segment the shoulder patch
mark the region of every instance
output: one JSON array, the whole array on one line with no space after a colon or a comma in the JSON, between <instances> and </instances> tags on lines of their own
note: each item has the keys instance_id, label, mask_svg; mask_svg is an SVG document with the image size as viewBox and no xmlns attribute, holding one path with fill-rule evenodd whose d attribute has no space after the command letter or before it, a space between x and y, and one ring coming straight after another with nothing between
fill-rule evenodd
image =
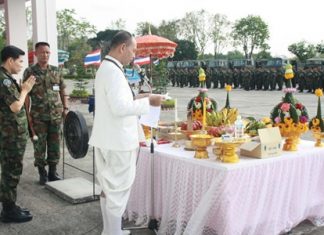
<instances>
[{"instance_id":1,"label":"shoulder patch","mask_svg":"<svg viewBox=\"0 0 324 235\"><path fill-rule=\"evenodd\" d=\"M3 82L4 85L8 87L10 87L12 83L13 82L9 79L4 79Z\"/></svg>"}]
</instances>

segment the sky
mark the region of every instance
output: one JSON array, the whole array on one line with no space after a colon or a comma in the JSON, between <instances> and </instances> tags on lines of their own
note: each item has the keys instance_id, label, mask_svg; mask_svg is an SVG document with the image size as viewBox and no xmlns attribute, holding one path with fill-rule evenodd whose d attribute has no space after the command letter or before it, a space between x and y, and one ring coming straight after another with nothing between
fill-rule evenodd
<instances>
[{"instance_id":1,"label":"sky","mask_svg":"<svg viewBox=\"0 0 324 235\"><path fill-rule=\"evenodd\" d=\"M126 30L135 33L137 23L147 21L158 27L162 20L170 20L183 18L187 12L196 11L203 9L212 14L223 14L232 22L249 15L253 15L260 16L268 26L270 37L268 42L272 56L292 56L287 49L289 45L303 40L313 44L324 42L324 0L273 0L269 1L255 0L194 0L165 0L161 1L147 0L120 0L116 1L110 0L56 0L56 6L58 11L66 8L75 10L78 16L85 19L96 27L98 31L107 29L114 20L121 19L125 20L126 24Z\"/></svg>"}]
</instances>

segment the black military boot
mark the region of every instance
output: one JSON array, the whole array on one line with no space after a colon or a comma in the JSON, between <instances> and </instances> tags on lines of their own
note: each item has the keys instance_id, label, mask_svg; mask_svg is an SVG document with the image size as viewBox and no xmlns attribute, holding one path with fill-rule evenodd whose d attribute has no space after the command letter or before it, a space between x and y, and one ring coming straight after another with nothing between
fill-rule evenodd
<instances>
[{"instance_id":1,"label":"black military boot","mask_svg":"<svg viewBox=\"0 0 324 235\"><path fill-rule=\"evenodd\" d=\"M16 208L21 211L25 213L26 214L31 214L29 210L27 208L23 208L17 205L15 205Z\"/></svg>"},{"instance_id":2,"label":"black military boot","mask_svg":"<svg viewBox=\"0 0 324 235\"><path fill-rule=\"evenodd\" d=\"M48 177L47 172L45 168L46 167L40 167L39 165L38 169L39 175L39 184L41 185L45 185L48 180Z\"/></svg>"},{"instance_id":3,"label":"black military boot","mask_svg":"<svg viewBox=\"0 0 324 235\"><path fill-rule=\"evenodd\" d=\"M24 210L18 206L14 205L16 204L12 202L8 203L4 202L3 205L3 209L1 213L1 221L5 223L15 222L18 223L27 222L31 220L32 220L33 217L27 209L24 209Z\"/></svg>"},{"instance_id":4,"label":"black military boot","mask_svg":"<svg viewBox=\"0 0 324 235\"><path fill-rule=\"evenodd\" d=\"M54 181L61 180L61 179L57 173L56 169L56 165L49 165L49 169L48 180L50 181Z\"/></svg>"}]
</instances>

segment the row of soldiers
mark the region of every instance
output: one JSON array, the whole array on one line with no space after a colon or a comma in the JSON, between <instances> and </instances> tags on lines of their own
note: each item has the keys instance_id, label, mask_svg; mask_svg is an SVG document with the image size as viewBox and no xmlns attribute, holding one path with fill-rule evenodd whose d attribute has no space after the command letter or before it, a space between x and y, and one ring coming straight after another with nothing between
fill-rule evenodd
<instances>
[{"instance_id":1,"label":"row of soldiers","mask_svg":"<svg viewBox=\"0 0 324 235\"><path fill-rule=\"evenodd\" d=\"M209 68L205 68L206 78L206 84L207 88L224 88L225 84L229 84L236 88L241 88L247 90L276 90L274 89L282 90L285 81L284 76L285 69L281 67L274 68L262 67L237 67L232 69L228 68ZM297 87L301 93L305 90L312 93L317 88L323 88L324 84L324 68L320 67L300 67L294 71L295 75L292 81L293 87ZM198 68L168 68L168 77L173 86L184 87L198 87L199 83L198 78Z\"/></svg>"}]
</instances>

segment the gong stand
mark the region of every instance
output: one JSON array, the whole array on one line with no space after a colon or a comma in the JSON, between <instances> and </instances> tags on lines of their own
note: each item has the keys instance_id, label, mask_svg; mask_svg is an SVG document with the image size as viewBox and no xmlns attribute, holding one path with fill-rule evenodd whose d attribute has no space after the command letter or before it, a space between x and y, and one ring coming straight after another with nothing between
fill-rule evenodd
<instances>
[{"instance_id":1,"label":"gong stand","mask_svg":"<svg viewBox=\"0 0 324 235\"><path fill-rule=\"evenodd\" d=\"M93 152L93 156L92 172L87 171L66 162L65 159L65 141L68 150L70 154L73 159L80 159L86 156L88 149L88 145L89 137L88 130L85 119L81 113L77 111L69 111L65 119L64 124L63 132L64 136L63 141L63 180L65 177L65 165L66 165L82 172L88 174L92 176L93 193L93 199L95 199L95 157Z\"/></svg>"},{"instance_id":2,"label":"gong stand","mask_svg":"<svg viewBox=\"0 0 324 235\"><path fill-rule=\"evenodd\" d=\"M63 138L62 142L63 148L63 180L49 182L44 186L48 189L64 199L74 204L79 203L87 202L99 199L99 191L96 196L95 171L95 157L93 152L92 172L87 171L76 166L66 162L65 155L65 145L73 159L80 159L86 156L88 151L88 145L89 137L88 130L85 119L81 113L77 111L69 111L64 121L63 126ZM92 182L89 181L80 177L65 179L65 167L66 165L84 173L88 174L92 176ZM99 188L97 187L97 192Z\"/></svg>"}]
</instances>

